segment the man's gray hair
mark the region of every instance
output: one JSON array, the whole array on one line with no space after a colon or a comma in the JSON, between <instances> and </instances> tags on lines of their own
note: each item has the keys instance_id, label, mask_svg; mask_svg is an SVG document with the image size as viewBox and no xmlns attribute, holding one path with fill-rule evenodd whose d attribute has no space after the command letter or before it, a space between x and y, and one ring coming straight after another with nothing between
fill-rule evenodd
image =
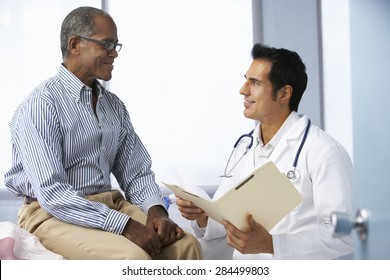
<instances>
[{"instance_id":1,"label":"man's gray hair","mask_svg":"<svg viewBox=\"0 0 390 280\"><path fill-rule=\"evenodd\" d=\"M100 9L92 7L79 7L69 13L64 20L61 27L60 39L61 43L61 50L63 59L65 59L69 52L68 45L68 41L70 37L74 35L86 37L89 37L96 34L95 17L100 16L111 17L108 13Z\"/></svg>"}]
</instances>

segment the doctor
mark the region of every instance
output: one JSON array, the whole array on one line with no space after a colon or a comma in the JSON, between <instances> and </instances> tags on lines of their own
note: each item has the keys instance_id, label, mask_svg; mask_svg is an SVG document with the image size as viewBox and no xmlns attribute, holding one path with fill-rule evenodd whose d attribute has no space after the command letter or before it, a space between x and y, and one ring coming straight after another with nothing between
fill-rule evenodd
<instances>
[{"instance_id":1,"label":"doctor","mask_svg":"<svg viewBox=\"0 0 390 280\"><path fill-rule=\"evenodd\" d=\"M308 117L297 113L299 103L307 85L307 78L305 66L298 54L289 50L272 48L256 43L252 50L253 61L245 75L245 81L240 91L244 99L244 116L260 122L253 132L246 135L237 142L226 166L221 184L215 194L214 198L220 197L255 169L269 161L273 161L277 166L292 182L303 197L303 202L281 221L269 232L251 216L247 217L252 230L243 233L227 221L220 224L206 216L202 210L196 207L189 201L178 199L177 204L182 216L192 221L193 230L204 246L212 246L214 241L224 239L226 247L233 248L233 259L335 259L353 252L351 235L338 238L332 236L330 214L335 211L351 214L351 188L352 164L349 156L342 146L317 126L311 123ZM220 255L221 259L227 257Z\"/></svg>"}]
</instances>

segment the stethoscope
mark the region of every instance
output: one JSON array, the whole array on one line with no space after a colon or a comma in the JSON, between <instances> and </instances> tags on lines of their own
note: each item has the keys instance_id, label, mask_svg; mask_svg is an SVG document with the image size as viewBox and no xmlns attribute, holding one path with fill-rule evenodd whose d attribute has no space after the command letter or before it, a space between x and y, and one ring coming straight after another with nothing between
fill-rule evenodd
<instances>
[{"instance_id":1,"label":"stethoscope","mask_svg":"<svg viewBox=\"0 0 390 280\"><path fill-rule=\"evenodd\" d=\"M247 134L245 134L241 135L235 143L233 147L233 149L230 155L227 163L225 167L224 174L219 177L230 178L232 177L231 173L234 169L253 146L253 136L254 128L252 131ZM300 154L306 140L309 130L311 124L311 120L309 119L301 142L295 157L291 170L286 173L287 177L291 182L295 183L299 178L299 173L297 169L297 166ZM249 138L250 140L246 147L244 152L231 169L228 172L228 167L230 163L233 154L238 145L244 138Z\"/></svg>"}]
</instances>

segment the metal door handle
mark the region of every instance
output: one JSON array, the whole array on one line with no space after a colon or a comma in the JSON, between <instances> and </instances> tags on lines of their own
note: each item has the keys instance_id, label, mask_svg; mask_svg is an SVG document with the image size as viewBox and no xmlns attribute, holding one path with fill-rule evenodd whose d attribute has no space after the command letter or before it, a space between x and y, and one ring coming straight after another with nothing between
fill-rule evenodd
<instances>
[{"instance_id":1,"label":"metal door handle","mask_svg":"<svg viewBox=\"0 0 390 280\"><path fill-rule=\"evenodd\" d=\"M368 210L365 208L361 208L357 210L356 215L354 221L349 215L342 213L335 212L331 214L331 221L334 231L334 236L341 236L345 235L350 234L353 229L355 229L361 241L365 241L367 237L368 231Z\"/></svg>"}]
</instances>

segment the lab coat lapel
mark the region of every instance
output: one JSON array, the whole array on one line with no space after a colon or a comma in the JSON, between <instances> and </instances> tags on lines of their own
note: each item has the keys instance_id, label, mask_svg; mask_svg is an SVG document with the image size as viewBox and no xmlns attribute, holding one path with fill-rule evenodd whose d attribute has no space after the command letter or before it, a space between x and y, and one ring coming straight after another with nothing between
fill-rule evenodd
<instances>
[{"instance_id":1,"label":"lab coat lapel","mask_svg":"<svg viewBox=\"0 0 390 280\"><path fill-rule=\"evenodd\" d=\"M282 137L272 153L269 159L274 162L285 161L280 158L285 156L290 153L294 158L296 153L301 140L302 140L304 132L308 122L308 118L306 115L302 115L300 119L293 124L293 125ZM287 162L287 165L292 166L294 160L291 160L291 163Z\"/></svg>"}]
</instances>

